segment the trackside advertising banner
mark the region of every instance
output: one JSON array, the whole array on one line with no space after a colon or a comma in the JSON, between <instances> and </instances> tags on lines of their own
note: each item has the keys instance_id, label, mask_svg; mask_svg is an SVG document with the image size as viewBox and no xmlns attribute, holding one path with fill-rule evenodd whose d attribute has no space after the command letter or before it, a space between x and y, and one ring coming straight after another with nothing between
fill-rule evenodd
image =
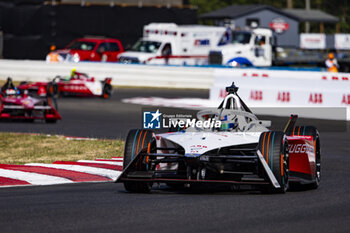
<instances>
[{"instance_id":1,"label":"trackside advertising banner","mask_svg":"<svg viewBox=\"0 0 350 233\"><path fill-rule=\"evenodd\" d=\"M350 34L335 34L335 48L341 50L350 50Z\"/></svg>"},{"instance_id":2,"label":"trackside advertising banner","mask_svg":"<svg viewBox=\"0 0 350 233\"><path fill-rule=\"evenodd\" d=\"M311 33L301 33L300 36L300 47L306 49L325 49L326 47L326 38L325 34Z\"/></svg>"},{"instance_id":3,"label":"trackside advertising banner","mask_svg":"<svg viewBox=\"0 0 350 233\"><path fill-rule=\"evenodd\" d=\"M210 92L210 100L219 104L226 95L225 87L229 85L233 82L239 87L238 93L248 106L253 107L273 107L290 108L294 107L315 108L343 108L347 110L346 120L350 120L350 74L344 73L314 72L300 71L302 72L280 71L269 71L261 69L215 69L215 80ZM324 114L316 114L313 117L325 119L335 119L344 120L343 116L339 117L339 114L332 114L331 110L327 116Z\"/></svg>"}]
</instances>

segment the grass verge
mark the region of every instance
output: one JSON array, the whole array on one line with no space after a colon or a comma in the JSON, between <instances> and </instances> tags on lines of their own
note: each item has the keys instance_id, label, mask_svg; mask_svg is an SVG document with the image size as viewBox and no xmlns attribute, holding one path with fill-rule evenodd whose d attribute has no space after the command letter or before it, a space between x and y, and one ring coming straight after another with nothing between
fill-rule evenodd
<instances>
[{"instance_id":1,"label":"grass verge","mask_svg":"<svg viewBox=\"0 0 350 233\"><path fill-rule=\"evenodd\" d=\"M43 163L51 163L58 160L69 161L76 161L80 159L85 159L90 160L98 158L109 158L122 155L124 148L124 140L68 140L62 136L32 135L27 134L5 133L0 133L0 163L7 164L22 164L34 162Z\"/></svg>"}]
</instances>

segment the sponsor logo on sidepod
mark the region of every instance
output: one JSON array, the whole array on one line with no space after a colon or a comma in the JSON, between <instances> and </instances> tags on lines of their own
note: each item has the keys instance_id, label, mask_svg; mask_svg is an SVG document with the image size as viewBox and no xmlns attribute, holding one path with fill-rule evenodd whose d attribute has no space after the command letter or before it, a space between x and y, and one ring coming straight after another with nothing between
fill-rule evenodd
<instances>
[{"instance_id":1,"label":"sponsor logo on sidepod","mask_svg":"<svg viewBox=\"0 0 350 233\"><path fill-rule=\"evenodd\" d=\"M289 147L289 153L293 153L295 154L302 153L313 152L313 147L309 146L305 144L290 144Z\"/></svg>"}]
</instances>

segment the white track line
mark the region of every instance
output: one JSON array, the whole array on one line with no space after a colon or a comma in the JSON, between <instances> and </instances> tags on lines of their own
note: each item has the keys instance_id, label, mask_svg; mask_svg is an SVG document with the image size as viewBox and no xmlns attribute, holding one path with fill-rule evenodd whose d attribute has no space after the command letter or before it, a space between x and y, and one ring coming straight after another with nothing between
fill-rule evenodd
<instances>
[{"instance_id":1,"label":"white track line","mask_svg":"<svg viewBox=\"0 0 350 233\"><path fill-rule=\"evenodd\" d=\"M0 169L0 176L3 177L15 179L25 181L30 183L34 185L46 185L57 184L72 183L74 182L68 179L55 176L40 174L29 172L18 171L7 169Z\"/></svg>"},{"instance_id":2,"label":"white track line","mask_svg":"<svg viewBox=\"0 0 350 233\"><path fill-rule=\"evenodd\" d=\"M123 166L123 162L119 162L115 161L117 162L107 161L103 161L87 160L79 160L76 162L88 163L92 163L103 164L107 164L114 165Z\"/></svg>"},{"instance_id":3,"label":"white track line","mask_svg":"<svg viewBox=\"0 0 350 233\"><path fill-rule=\"evenodd\" d=\"M34 163L30 163L25 165L32 166L37 166L54 168L61 169L69 170L74 171L87 173L97 175L103 176L113 179L111 180L116 180L119 176L121 173L121 171L117 171L109 169L99 168L92 167L88 166L76 165L56 164L48 164Z\"/></svg>"}]
</instances>

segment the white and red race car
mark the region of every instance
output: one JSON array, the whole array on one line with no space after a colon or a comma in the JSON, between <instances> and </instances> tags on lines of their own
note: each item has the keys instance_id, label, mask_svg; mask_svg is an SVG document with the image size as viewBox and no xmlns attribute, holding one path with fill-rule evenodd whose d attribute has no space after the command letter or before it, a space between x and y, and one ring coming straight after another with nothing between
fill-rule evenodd
<instances>
[{"instance_id":1,"label":"white and red race car","mask_svg":"<svg viewBox=\"0 0 350 233\"><path fill-rule=\"evenodd\" d=\"M288 189L300 184L306 184L311 188L318 188L321 177L321 166L320 137L317 129L312 126L294 126L297 119L297 115L292 115L283 131L274 131L267 129L272 122L259 120L245 104L237 93L238 88L233 84L225 89L228 93L218 108L201 110L197 114L197 118L205 125L206 121L215 123L215 125L204 128L197 125L181 128L174 132L156 134L150 129L134 129L129 131L125 144L123 171L116 182L123 182L126 190L130 192L150 192L153 183L163 183L176 187L187 187L198 184L220 184L230 185L234 188L238 188L242 185L248 185L259 189L264 192L272 192L285 193ZM152 114L155 120L160 114L158 111ZM216 122L220 122L220 126L216 126Z\"/></svg>"},{"instance_id":2,"label":"white and red race car","mask_svg":"<svg viewBox=\"0 0 350 233\"><path fill-rule=\"evenodd\" d=\"M40 120L45 120L46 123L56 123L57 121L62 119L60 115L57 110L57 103L53 97L49 96L43 96L39 98L33 97L28 95L27 91L22 92L16 88L12 82L12 78L8 78L7 82L1 87L0 92L0 120L6 120L10 119L15 120L22 120L32 122L37 119Z\"/></svg>"},{"instance_id":3,"label":"white and red race car","mask_svg":"<svg viewBox=\"0 0 350 233\"><path fill-rule=\"evenodd\" d=\"M112 78L108 77L101 81L96 81L94 77L90 77L84 73L76 72L74 69L70 77L66 78L59 76L55 77L52 82L33 82L35 83L27 82L22 82L17 88L22 91L27 90L32 94L36 94L39 96L46 96L47 93L55 97L61 96L81 96L88 97L86 96L97 97L101 97L106 99L110 97L112 93L112 86L111 84Z\"/></svg>"}]
</instances>

